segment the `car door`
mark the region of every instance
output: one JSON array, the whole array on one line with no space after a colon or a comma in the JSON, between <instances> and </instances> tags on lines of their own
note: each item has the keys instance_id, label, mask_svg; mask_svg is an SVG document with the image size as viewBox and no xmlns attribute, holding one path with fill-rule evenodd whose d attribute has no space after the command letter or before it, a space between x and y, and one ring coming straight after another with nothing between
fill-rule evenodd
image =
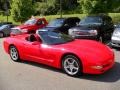
<instances>
[{"instance_id":1,"label":"car door","mask_svg":"<svg viewBox=\"0 0 120 90\"><path fill-rule=\"evenodd\" d=\"M52 61L53 63L53 58L54 54L52 52L52 48L50 46L42 44L41 42L37 41L32 42L28 41L27 41L23 43L24 47L25 51L24 49L25 53L25 57L27 57L24 59L31 61L37 62L45 64L51 65Z\"/></svg>"},{"instance_id":2,"label":"car door","mask_svg":"<svg viewBox=\"0 0 120 90\"><path fill-rule=\"evenodd\" d=\"M5 35L9 35L10 33L10 27L11 26L7 25L6 26L3 30L3 31Z\"/></svg>"},{"instance_id":3,"label":"car door","mask_svg":"<svg viewBox=\"0 0 120 90\"><path fill-rule=\"evenodd\" d=\"M38 61L38 58L40 50L40 45L38 41L38 43L34 41L35 42L26 41L23 43L24 49L24 55L26 60L34 61ZM35 45L35 43L36 43L36 44Z\"/></svg>"}]
</instances>

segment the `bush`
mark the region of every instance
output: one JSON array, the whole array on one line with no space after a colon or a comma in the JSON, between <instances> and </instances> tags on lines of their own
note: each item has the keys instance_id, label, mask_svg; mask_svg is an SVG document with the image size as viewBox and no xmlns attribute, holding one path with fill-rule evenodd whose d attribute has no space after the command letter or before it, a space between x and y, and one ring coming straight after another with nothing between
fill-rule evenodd
<instances>
[{"instance_id":1,"label":"bush","mask_svg":"<svg viewBox=\"0 0 120 90\"><path fill-rule=\"evenodd\" d=\"M35 9L36 7L35 12L36 10L35 15L52 15L57 14L58 9L59 9L55 3L55 0L49 0L46 2L36 2L35 5Z\"/></svg>"},{"instance_id":2,"label":"bush","mask_svg":"<svg viewBox=\"0 0 120 90\"><path fill-rule=\"evenodd\" d=\"M34 6L32 2L32 0L12 0L11 6L12 10L11 8L11 14L14 20L17 21L22 22L26 20L32 16L33 14L34 16L34 10L35 12Z\"/></svg>"}]
</instances>

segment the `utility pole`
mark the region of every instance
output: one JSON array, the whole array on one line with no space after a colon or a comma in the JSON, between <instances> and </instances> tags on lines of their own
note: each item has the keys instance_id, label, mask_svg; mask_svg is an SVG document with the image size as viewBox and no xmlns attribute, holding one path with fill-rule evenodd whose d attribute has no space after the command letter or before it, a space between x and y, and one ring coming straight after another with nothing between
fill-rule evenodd
<instances>
[{"instance_id":1,"label":"utility pole","mask_svg":"<svg viewBox=\"0 0 120 90\"><path fill-rule=\"evenodd\" d=\"M9 10L7 4L8 3L7 0L5 0L4 6L5 10L5 13L7 17L7 22L8 22Z\"/></svg>"},{"instance_id":2,"label":"utility pole","mask_svg":"<svg viewBox=\"0 0 120 90\"><path fill-rule=\"evenodd\" d=\"M62 0L60 0L60 18L62 18Z\"/></svg>"}]
</instances>

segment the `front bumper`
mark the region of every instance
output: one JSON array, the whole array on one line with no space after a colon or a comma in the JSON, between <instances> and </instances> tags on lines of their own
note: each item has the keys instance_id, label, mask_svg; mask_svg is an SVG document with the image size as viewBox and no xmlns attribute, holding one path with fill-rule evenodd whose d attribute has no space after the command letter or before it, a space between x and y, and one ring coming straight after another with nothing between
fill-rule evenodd
<instances>
[{"instance_id":1,"label":"front bumper","mask_svg":"<svg viewBox=\"0 0 120 90\"><path fill-rule=\"evenodd\" d=\"M99 66L102 66L102 68L99 67L99 68L93 68L93 66L95 66L95 65L90 65L86 68L83 70L83 72L88 74L102 74L104 73L110 69L114 66L114 60L109 60L108 62L104 62L102 65ZM97 65L96 66L97 66Z\"/></svg>"},{"instance_id":2,"label":"front bumper","mask_svg":"<svg viewBox=\"0 0 120 90\"><path fill-rule=\"evenodd\" d=\"M120 47L120 38L116 37L112 37L111 44L111 46L116 47Z\"/></svg>"}]
</instances>

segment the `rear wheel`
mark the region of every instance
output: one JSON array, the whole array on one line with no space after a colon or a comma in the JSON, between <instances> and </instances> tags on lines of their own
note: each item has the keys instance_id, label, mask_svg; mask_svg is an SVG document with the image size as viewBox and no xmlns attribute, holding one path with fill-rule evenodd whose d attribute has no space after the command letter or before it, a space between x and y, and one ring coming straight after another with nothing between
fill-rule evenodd
<instances>
[{"instance_id":1,"label":"rear wheel","mask_svg":"<svg viewBox=\"0 0 120 90\"><path fill-rule=\"evenodd\" d=\"M77 76L82 74L82 67L80 62L78 58L73 55L68 55L64 57L62 61L62 68L66 74L68 74L70 76Z\"/></svg>"},{"instance_id":2,"label":"rear wheel","mask_svg":"<svg viewBox=\"0 0 120 90\"><path fill-rule=\"evenodd\" d=\"M20 61L19 54L17 48L14 46L10 46L9 50L10 54L10 56L12 60L18 62L16 61Z\"/></svg>"}]
</instances>

